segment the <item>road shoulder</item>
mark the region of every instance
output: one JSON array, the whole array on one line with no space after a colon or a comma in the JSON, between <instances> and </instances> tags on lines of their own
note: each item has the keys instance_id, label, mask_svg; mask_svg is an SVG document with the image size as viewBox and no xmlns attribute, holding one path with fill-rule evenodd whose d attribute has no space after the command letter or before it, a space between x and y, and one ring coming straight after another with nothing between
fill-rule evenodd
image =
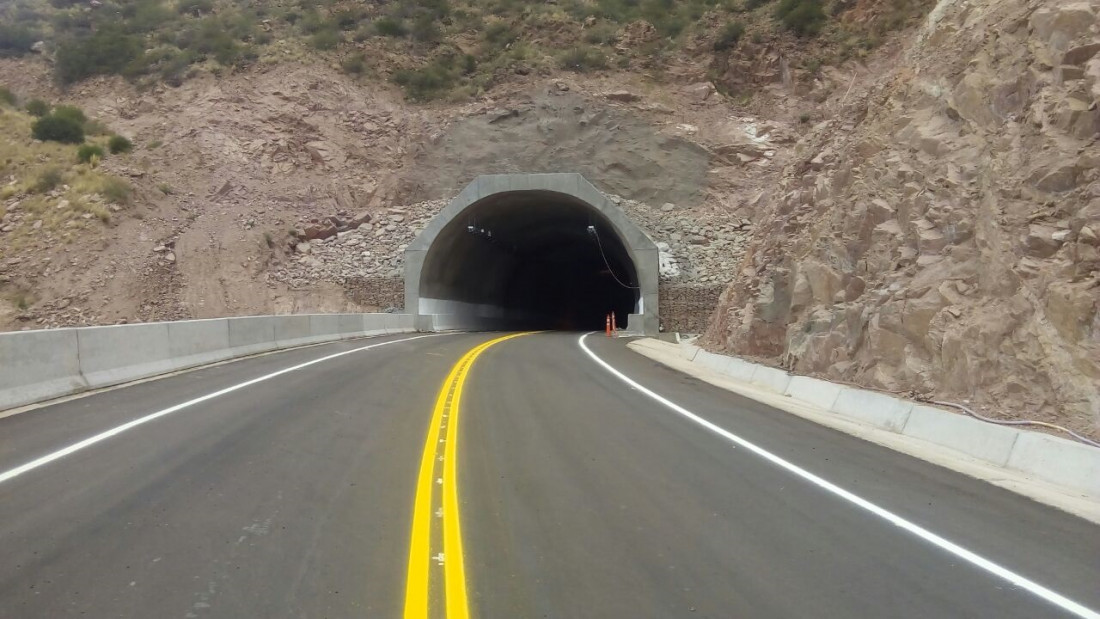
<instances>
[{"instance_id":1,"label":"road shoulder","mask_svg":"<svg viewBox=\"0 0 1100 619\"><path fill-rule=\"evenodd\" d=\"M825 410L732 378L688 361L681 356L676 344L649 339L631 341L627 347L635 352L675 370L721 388L813 422L989 483L1095 523L1100 524L1100 502L1053 484L1045 482L1019 472L1001 468L926 441L898 434L838 416Z\"/></svg>"}]
</instances>

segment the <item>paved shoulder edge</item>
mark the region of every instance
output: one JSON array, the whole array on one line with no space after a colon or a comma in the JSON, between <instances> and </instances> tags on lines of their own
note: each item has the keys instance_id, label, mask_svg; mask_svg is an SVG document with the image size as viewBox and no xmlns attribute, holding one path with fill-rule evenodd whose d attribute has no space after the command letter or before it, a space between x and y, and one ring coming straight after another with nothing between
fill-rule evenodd
<instances>
[{"instance_id":1,"label":"paved shoulder edge","mask_svg":"<svg viewBox=\"0 0 1100 619\"><path fill-rule=\"evenodd\" d=\"M989 482L1100 524L1100 449L1041 433L983 423L963 415L884 394L797 375L729 356L714 354L689 345L679 345L645 338L628 343L628 348L673 369L684 372L738 394L876 443Z\"/></svg>"}]
</instances>

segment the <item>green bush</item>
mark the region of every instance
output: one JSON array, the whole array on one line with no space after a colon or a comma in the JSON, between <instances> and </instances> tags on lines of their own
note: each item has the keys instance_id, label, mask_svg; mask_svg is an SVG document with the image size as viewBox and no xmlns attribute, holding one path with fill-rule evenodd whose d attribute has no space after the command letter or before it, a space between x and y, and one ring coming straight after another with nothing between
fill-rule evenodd
<instances>
[{"instance_id":1,"label":"green bush","mask_svg":"<svg viewBox=\"0 0 1100 619\"><path fill-rule=\"evenodd\" d=\"M736 46L745 32L745 27L740 21L728 22L720 33L713 45L714 51L724 51L732 48Z\"/></svg>"},{"instance_id":2,"label":"green bush","mask_svg":"<svg viewBox=\"0 0 1100 619\"><path fill-rule=\"evenodd\" d=\"M559 59L560 66L564 69L577 72L586 72L605 68L607 65L607 59L599 50L589 47L575 47L562 55Z\"/></svg>"},{"instance_id":3,"label":"green bush","mask_svg":"<svg viewBox=\"0 0 1100 619\"><path fill-rule=\"evenodd\" d=\"M0 23L0 56L17 56L25 54L31 51L31 47L36 41L37 37L32 31L25 27L14 24L8 24Z\"/></svg>"},{"instance_id":4,"label":"green bush","mask_svg":"<svg viewBox=\"0 0 1100 619\"><path fill-rule=\"evenodd\" d=\"M50 192L62 184L64 178L62 170L55 166L51 166L42 170L37 176L31 188L34 193L44 194Z\"/></svg>"},{"instance_id":5,"label":"green bush","mask_svg":"<svg viewBox=\"0 0 1100 619\"><path fill-rule=\"evenodd\" d=\"M127 153L132 151L133 145L131 141L124 136L114 135L108 140L108 150L113 154Z\"/></svg>"},{"instance_id":6,"label":"green bush","mask_svg":"<svg viewBox=\"0 0 1100 619\"><path fill-rule=\"evenodd\" d=\"M408 30L402 21L391 17L383 17L373 22L374 29L379 34L383 36L398 37L402 37L408 35Z\"/></svg>"},{"instance_id":7,"label":"green bush","mask_svg":"<svg viewBox=\"0 0 1100 619\"><path fill-rule=\"evenodd\" d=\"M36 139L43 141L54 141L64 143L78 144L84 142L84 130L82 124L70 118L57 116L52 114L40 118L32 124L32 136Z\"/></svg>"},{"instance_id":8,"label":"green bush","mask_svg":"<svg viewBox=\"0 0 1100 619\"><path fill-rule=\"evenodd\" d=\"M485 41L491 46L495 48L503 48L517 39L518 35L509 24L501 21L496 21L487 26L484 30L483 35Z\"/></svg>"},{"instance_id":9,"label":"green bush","mask_svg":"<svg viewBox=\"0 0 1100 619\"><path fill-rule=\"evenodd\" d=\"M83 128L88 120L86 116L80 108L72 105L59 105L54 108L53 113L55 117L68 119L80 124Z\"/></svg>"},{"instance_id":10,"label":"green bush","mask_svg":"<svg viewBox=\"0 0 1100 619\"><path fill-rule=\"evenodd\" d=\"M199 58L213 56L218 63L227 66L239 64L250 57L245 48L236 40L250 35L250 27L239 22L224 20L214 17L203 18L198 28L181 34L177 41L177 46L183 50L187 50Z\"/></svg>"},{"instance_id":11,"label":"green bush","mask_svg":"<svg viewBox=\"0 0 1100 619\"><path fill-rule=\"evenodd\" d=\"M14 107L17 103L17 99L15 95L12 91L5 87L0 87L0 103L2 103Z\"/></svg>"},{"instance_id":12,"label":"green bush","mask_svg":"<svg viewBox=\"0 0 1100 619\"><path fill-rule=\"evenodd\" d=\"M313 34L310 39L311 46L319 50L330 50L335 48L344 40L342 35L339 31L332 29L323 29Z\"/></svg>"},{"instance_id":13,"label":"green bush","mask_svg":"<svg viewBox=\"0 0 1100 619\"><path fill-rule=\"evenodd\" d=\"M122 73L126 67L143 53L143 46L140 38L125 34L114 28L104 28L85 38L66 41L59 46L56 56L55 75L61 83L67 85L95 75Z\"/></svg>"},{"instance_id":14,"label":"green bush","mask_svg":"<svg viewBox=\"0 0 1100 619\"><path fill-rule=\"evenodd\" d=\"M436 22L436 20L430 13L422 13L414 19L410 32L412 38L418 41L428 43L437 43L441 38L442 34Z\"/></svg>"},{"instance_id":15,"label":"green bush","mask_svg":"<svg viewBox=\"0 0 1100 619\"><path fill-rule=\"evenodd\" d=\"M84 144L79 147L77 151L77 158L80 163L88 163L92 161L93 157L102 160L105 155L105 151L101 146L90 144Z\"/></svg>"},{"instance_id":16,"label":"green bush","mask_svg":"<svg viewBox=\"0 0 1100 619\"><path fill-rule=\"evenodd\" d=\"M776 17L783 23L784 27L791 31L798 36L814 36L820 33L827 19L821 0L781 0L775 11Z\"/></svg>"},{"instance_id":17,"label":"green bush","mask_svg":"<svg viewBox=\"0 0 1100 619\"><path fill-rule=\"evenodd\" d=\"M361 54L356 54L346 58L340 63L342 70L346 73L356 75L361 75L366 71L367 65L364 58Z\"/></svg>"},{"instance_id":18,"label":"green bush","mask_svg":"<svg viewBox=\"0 0 1100 619\"><path fill-rule=\"evenodd\" d=\"M50 110L50 105L41 99L33 99L25 104L25 110L33 116L40 118L48 114Z\"/></svg>"},{"instance_id":19,"label":"green bush","mask_svg":"<svg viewBox=\"0 0 1100 619\"><path fill-rule=\"evenodd\" d=\"M211 13L214 8L212 0L180 0L177 5L177 9L180 14L189 14L198 16L204 13Z\"/></svg>"},{"instance_id":20,"label":"green bush","mask_svg":"<svg viewBox=\"0 0 1100 619\"><path fill-rule=\"evenodd\" d=\"M114 177L110 177L105 180L100 192L107 201L121 205L125 205L130 202L132 189L129 183L121 178Z\"/></svg>"},{"instance_id":21,"label":"green bush","mask_svg":"<svg viewBox=\"0 0 1100 619\"><path fill-rule=\"evenodd\" d=\"M403 87L408 98L415 101L425 101L440 98L449 92L456 84L466 66L465 62L458 64L459 59L465 61L465 55L460 59L452 55L439 57L418 69L408 69L397 71L393 77L393 81Z\"/></svg>"},{"instance_id":22,"label":"green bush","mask_svg":"<svg viewBox=\"0 0 1100 619\"><path fill-rule=\"evenodd\" d=\"M585 42L595 45L613 45L618 39L618 29L614 24L606 22L601 22L585 30L584 37Z\"/></svg>"},{"instance_id":23,"label":"green bush","mask_svg":"<svg viewBox=\"0 0 1100 619\"><path fill-rule=\"evenodd\" d=\"M332 19L341 30L353 30L363 18L363 10L357 7L336 11L332 15Z\"/></svg>"}]
</instances>

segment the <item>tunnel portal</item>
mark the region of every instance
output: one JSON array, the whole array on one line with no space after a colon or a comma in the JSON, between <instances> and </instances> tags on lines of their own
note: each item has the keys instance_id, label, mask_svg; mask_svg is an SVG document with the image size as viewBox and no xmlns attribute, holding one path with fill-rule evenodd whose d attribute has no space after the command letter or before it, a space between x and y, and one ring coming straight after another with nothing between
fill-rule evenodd
<instances>
[{"instance_id":1,"label":"tunnel portal","mask_svg":"<svg viewBox=\"0 0 1100 619\"><path fill-rule=\"evenodd\" d=\"M602 329L607 312L614 312L620 326L641 332L655 333L657 304L657 251L652 241L579 174L525 174L478 177L436 217L406 251L406 310L431 319L433 327L487 330L534 329L586 330Z\"/></svg>"}]
</instances>

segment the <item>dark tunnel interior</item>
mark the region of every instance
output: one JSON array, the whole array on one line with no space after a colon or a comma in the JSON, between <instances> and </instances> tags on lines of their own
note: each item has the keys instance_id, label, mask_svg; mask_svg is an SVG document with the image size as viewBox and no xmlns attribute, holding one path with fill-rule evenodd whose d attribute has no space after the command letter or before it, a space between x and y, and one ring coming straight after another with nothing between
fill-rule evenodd
<instances>
[{"instance_id":1,"label":"dark tunnel interior","mask_svg":"<svg viewBox=\"0 0 1100 619\"><path fill-rule=\"evenodd\" d=\"M572 197L548 192L528 191L496 194L468 207L439 233L425 257L420 284L421 312L476 316L484 329L542 329L575 330L603 329L606 315L613 311L619 326L625 326L628 314L635 312L640 294L636 270L629 253L610 222L596 209Z\"/></svg>"}]
</instances>

